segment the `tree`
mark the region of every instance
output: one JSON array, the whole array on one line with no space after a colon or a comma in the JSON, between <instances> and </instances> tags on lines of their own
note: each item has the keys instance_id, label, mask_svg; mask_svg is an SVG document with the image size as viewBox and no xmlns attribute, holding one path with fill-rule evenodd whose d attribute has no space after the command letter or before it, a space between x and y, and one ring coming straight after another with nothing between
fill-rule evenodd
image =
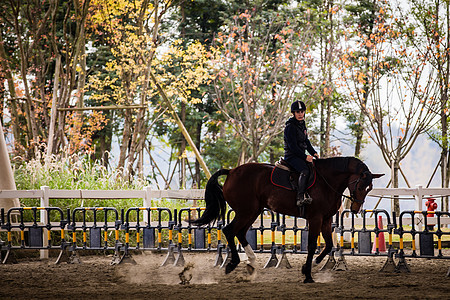
<instances>
[{"instance_id":1,"label":"tree","mask_svg":"<svg viewBox=\"0 0 450 300\"><path fill-rule=\"evenodd\" d=\"M84 80L86 73L84 61L85 35L84 27L90 4L90 0L79 1L53 0L45 3L16 1L2 2L2 12L0 16L5 27L3 41L13 38L18 42L10 47L11 51L0 51L8 83L11 102L8 106L11 113L16 153L28 159L41 150L42 143L52 140L50 153L55 153L61 149L78 147L79 143L81 150L89 142L85 131L81 132L82 126L89 131L95 127L85 126L92 120L88 117L83 122L81 114L77 116L76 120L67 114L67 109L72 103L74 96L78 96L77 105L82 105L83 101ZM74 125L78 126L73 141L67 133L67 123L73 123L69 128L74 129ZM59 110L53 114L57 120L52 123L49 111L52 101L57 102L53 107ZM56 70L56 57L61 57L60 68ZM61 84L54 86L53 80L57 80ZM59 74L58 78L52 78L55 73ZM56 133L49 137L48 131Z\"/></svg>"},{"instance_id":2,"label":"tree","mask_svg":"<svg viewBox=\"0 0 450 300\"><path fill-rule=\"evenodd\" d=\"M420 1L412 0L410 3L412 8L403 15L413 16L408 23L403 22L411 46L423 55L426 59L427 64L434 70L437 82L437 98L439 102L439 107L436 107L439 118L439 128L429 132L431 137L441 148L440 162L441 172L441 185L445 188L449 188L450 171L449 160L448 125L448 98L450 78L450 5L448 1ZM449 211L448 198L443 198L441 204L442 210Z\"/></svg>"},{"instance_id":3,"label":"tree","mask_svg":"<svg viewBox=\"0 0 450 300\"><path fill-rule=\"evenodd\" d=\"M339 104L341 98L334 84L337 65L336 61L340 55L339 42L341 34L341 26L340 5L333 0L326 0L321 2L313 1L302 1L303 5L307 5L308 16L311 20L315 34L318 38L312 41L311 47L317 58L315 61L308 78L309 85L314 92L311 96L317 100L320 120L319 130L320 157L326 157L332 155L331 138L333 126L332 117L333 109L335 115L338 111L334 108Z\"/></svg>"},{"instance_id":4,"label":"tree","mask_svg":"<svg viewBox=\"0 0 450 300\"><path fill-rule=\"evenodd\" d=\"M306 79L306 75L312 60L309 51L309 41L313 38L308 25L284 20L286 16L274 13L265 17L252 14L248 11L233 18L233 23L229 26L229 30L218 34L215 40L217 52L214 53L214 64L217 74L214 84L216 93L215 100L219 108L220 112L235 130L243 142L243 151L241 163L251 161L257 161L259 156L271 142L275 136L279 135L286 119L289 105L294 96ZM244 152L247 146L251 149L248 155Z\"/></svg>"},{"instance_id":5,"label":"tree","mask_svg":"<svg viewBox=\"0 0 450 300\"><path fill-rule=\"evenodd\" d=\"M353 53L356 59L353 64L359 64L363 74L369 74L370 70L373 66L371 64L371 54L372 48L370 43L366 43L363 41L369 41L374 34L377 34L378 26L384 20L379 17L379 5L377 1L369 0L359 0L345 6L346 10L349 14L346 19L346 25L356 24L355 28L347 33L347 39L351 39L358 42L361 48ZM363 138L365 119L365 115L363 111L355 114L352 109L348 114L350 122L350 127L355 137L355 147L354 156L359 157L360 156L363 144ZM369 93L364 93L361 104L366 105ZM370 90L369 81L365 80L363 87L363 90Z\"/></svg>"},{"instance_id":6,"label":"tree","mask_svg":"<svg viewBox=\"0 0 450 300\"><path fill-rule=\"evenodd\" d=\"M392 169L393 176L392 181L393 187L398 187L400 163L410 151L418 136L424 133L432 126L437 102L435 93L437 82L433 72L429 70L427 62L428 58L419 52L404 46L407 42L405 32L399 31L400 27L395 26L396 18L389 19L388 7L384 5L379 7L376 31L358 43L349 43L347 51L342 60L342 77L344 81L343 87L348 91L349 96L358 106L365 115L367 122L367 133L379 148L385 161ZM359 55L357 50L365 45L371 49L369 57ZM399 201L394 199L392 210L399 214ZM357 61L370 59L368 70Z\"/></svg>"},{"instance_id":7,"label":"tree","mask_svg":"<svg viewBox=\"0 0 450 300\"><path fill-rule=\"evenodd\" d=\"M42 92L45 84L43 78L47 70L46 65L40 65L42 61L49 54L44 52L42 48L43 38L48 31L51 15L54 14L57 8L54 2L49 5L42 6L37 3L30 3L26 5L20 1L6 1L1 4L1 20L5 27L3 28L4 32L14 37L16 42L12 54L1 50L2 62L2 67L5 71L8 82L11 105L10 106L13 120L18 123L12 126L15 134L15 144L19 153L25 153L29 158L36 151L40 140L39 134L41 126L45 126L45 123L37 122L39 113L37 98L44 102L45 98ZM14 81L13 72L20 74L23 96L19 97L17 89L18 83ZM36 82L39 84L34 85L28 80L28 76L36 76ZM17 125L27 128L21 133L17 132ZM24 105L19 104L19 100L25 100ZM2 36L2 43L5 39L4 34ZM26 122L21 124L22 119ZM18 58L15 62L14 56ZM23 115L23 119L18 116Z\"/></svg>"},{"instance_id":8,"label":"tree","mask_svg":"<svg viewBox=\"0 0 450 300\"><path fill-rule=\"evenodd\" d=\"M145 0L138 3L132 3L128 1L115 2L95 1L94 6L92 28L97 34L106 36L104 41L111 51L112 57L106 64L106 76L99 72L91 78L90 85L96 91L90 95L97 101L106 101L127 106L137 104L141 106L134 115L133 109L125 109L121 115L123 119L123 126L118 168L123 168L125 177L133 178L136 161L139 170L138 174L142 175L143 151L148 131L149 114L146 114L145 107L149 98L153 96L155 92L150 85L150 75L154 55L159 44L158 35L158 29L165 14L172 5L172 1L156 1L152 4L149 0ZM109 93L104 94L103 89L109 86Z\"/></svg>"},{"instance_id":9,"label":"tree","mask_svg":"<svg viewBox=\"0 0 450 300\"><path fill-rule=\"evenodd\" d=\"M208 53L205 47L199 41L188 44L182 43L182 40L176 40L161 57L155 60L154 67L157 72L156 80L164 90L167 97L173 100L172 102L181 108L175 111L181 111L181 120L185 127L191 132L195 132L199 139L201 132L197 126L200 116L195 111L194 106L203 104L204 96L202 92L202 88L206 83L212 79L210 72ZM177 157L180 164L181 178L181 186L185 188L186 173L185 175L187 157L186 150L186 141L180 135L180 130L177 123L173 124L172 112L168 110L164 123L159 125L160 134L168 134L172 145L181 146ZM191 112L188 117L186 113L187 109ZM200 183L199 178L197 178L196 184ZM199 144L197 139L197 150Z\"/></svg>"}]
</instances>

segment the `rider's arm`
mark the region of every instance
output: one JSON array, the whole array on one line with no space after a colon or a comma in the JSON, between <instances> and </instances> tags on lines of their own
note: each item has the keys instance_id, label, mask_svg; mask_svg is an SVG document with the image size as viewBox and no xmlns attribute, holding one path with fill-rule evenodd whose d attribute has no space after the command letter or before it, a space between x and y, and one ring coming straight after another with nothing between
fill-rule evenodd
<instances>
[{"instance_id":1,"label":"rider's arm","mask_svg":"<svg viewBox=\"0 0 450 300\"><path fill-rule=\"evenodd\" d=\"M312 146L309 140L309 138L307 138L305 142L306 142L307 147L307 151L311 154L309 155L316 156L317 152L315 150Z\"/></svg>"}]
</instances>

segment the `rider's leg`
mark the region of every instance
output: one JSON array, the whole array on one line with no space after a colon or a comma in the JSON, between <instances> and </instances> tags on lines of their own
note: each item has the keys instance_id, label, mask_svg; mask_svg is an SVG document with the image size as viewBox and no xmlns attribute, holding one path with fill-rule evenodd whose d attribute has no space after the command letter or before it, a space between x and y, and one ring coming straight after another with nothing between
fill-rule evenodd
<instances>
[{"instance_id":1,"label":"rider's leg","mask_svg":"<svg viewBox=\"0 0 450 300\"><path fill-rule=\"evenodd\" d=\"M308 197L305 198L306 185L309 177L309 171L306 169L300 173L298 180L298 187L296 201L297 199L297 205L300 206L311 203L312 199Z\"/></svg>"},{"instance_id":2,"label":"rider's leg","mask_svg":"<svg viewBox=\"0 0 450 300\"><path fill-rule=\"evenodd\" d=\"M293 157L286 160L293 169L300 174L297 182L293 183L293 186L297 185L296 188L297 190L296 205L301 206L305 204L309 204L311 202L311 198L305 199L305 195L306 187L309 176L309 167L306 161L301 159L298 157Z\"/></svg>"}]
</instances>

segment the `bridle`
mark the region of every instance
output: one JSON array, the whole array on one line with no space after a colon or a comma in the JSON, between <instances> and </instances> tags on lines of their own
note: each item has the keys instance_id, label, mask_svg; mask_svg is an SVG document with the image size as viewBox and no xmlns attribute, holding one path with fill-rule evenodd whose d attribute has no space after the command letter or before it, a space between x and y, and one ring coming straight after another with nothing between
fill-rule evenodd
<instances>
[{"instance_id":1,"label":"bridle","mask_svg":"<svg viewBox=\"0 0 450 300\"><path fill-rule=\"evenodd\" d=\"M355 195L354 196L356 190L359 183L362 179L365 174L370 174L370 171L365 171L361 173L360 174L358 178L350 182L347 187L349 188L350 192L350 196L348 196L335 190L322 175L317 170L314 165L317 174L319 174L319 175L330 188L332 190L336 193L341 195L341 197L348 199L352 202L354 202L361 205L363 204L365 200L358 200ZM355 187L353 191L350 189L350 185L351 185L355 183Z\"/></svg>"},{"instance_id":2,"label":"bridle","mask_svg":"<svg viewBox=\"0 0 450 300\"><path fill-rule=\"evenodd\" d=\"M357 188L359 183L362 179L364 175L369 176L371 172L367 171L363 171L356 180L351 181L348 185L348 187L350 191L350 197L343 195L345 197L353 202L360 204L362 204L364 203L364 199L362 200L358 200L354 194ZM355 184L353 192L350 188L350 185L353 185L351 184ZM370 188L369 191L372 189L369 185Z\"/></svg>"}]
</instances>

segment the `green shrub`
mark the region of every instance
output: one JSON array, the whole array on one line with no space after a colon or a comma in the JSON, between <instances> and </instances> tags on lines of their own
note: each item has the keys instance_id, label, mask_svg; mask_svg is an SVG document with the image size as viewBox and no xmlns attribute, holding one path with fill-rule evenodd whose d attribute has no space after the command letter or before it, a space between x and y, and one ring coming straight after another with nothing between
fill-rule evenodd
<instances>
[{"instance_id":1,"label":"green shrub","mask_svg":"<svg viewBox=\"0 0 450 300\"><path fill-rule=\"evenodd\" d=\"M149 183L144 180L139 178L135 178L131 181L125 180L121 171L116 169L110 169L101 164L101 162L91 160L85 156L67 155L63 155L53 156L40 155L29 161L17 163L14 172L16 184L18 190L34 190L39 189L43 186L49 186L50 189L69 190L141 190ZM132 207L142 207L142 199L50 199L50 206L59 207L66 213L67 208L72 210L77 207L113 207L117 209L120 217L120 210ZM179 200L181 201L161 199L162 200L152 200L151 206L166 207L171 209L192 206L191 201ZM31 207L40 206L39 199L21 199L21 206ZM134 221L136 214L129 215L134 217L129 221ZM92 221L92 216L88 213L89 221ZM97 221L101 221L101 215L98 215Z\"/></svg>"}]
</instances>

